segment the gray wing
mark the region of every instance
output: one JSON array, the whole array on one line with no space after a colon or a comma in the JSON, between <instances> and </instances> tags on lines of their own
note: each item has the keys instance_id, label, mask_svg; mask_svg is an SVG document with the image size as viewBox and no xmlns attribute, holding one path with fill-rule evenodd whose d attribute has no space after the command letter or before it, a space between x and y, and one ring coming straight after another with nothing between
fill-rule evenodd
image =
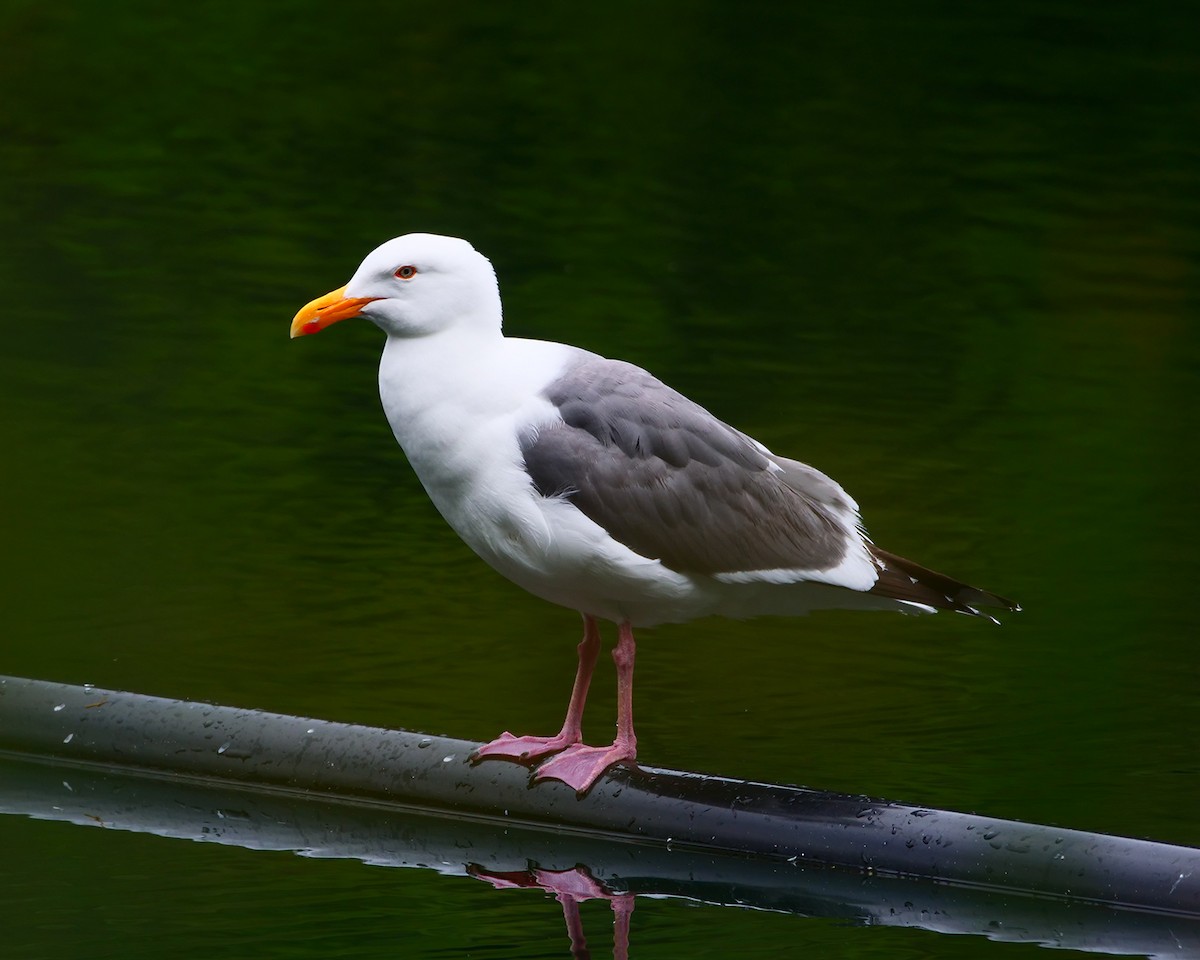
<instances>
[{"instance_id":1,"label":"gray wing","mask_svg":"<svg viewBox=\"0 0 1200 960\"><path fill-rule=\"evenodd\" d=\"M756 443L635 365L596 357L583 360L546 388L544 394L558 410L563 420L528 432L520 440L526 468L541 496L565 498L631 550L683 572L709 574L781 569L825 570L838 564L847 550L847 529L843 517L853 512L839 486L809 466L780 458L777 470Z\"/></svg>"}]
</instances>

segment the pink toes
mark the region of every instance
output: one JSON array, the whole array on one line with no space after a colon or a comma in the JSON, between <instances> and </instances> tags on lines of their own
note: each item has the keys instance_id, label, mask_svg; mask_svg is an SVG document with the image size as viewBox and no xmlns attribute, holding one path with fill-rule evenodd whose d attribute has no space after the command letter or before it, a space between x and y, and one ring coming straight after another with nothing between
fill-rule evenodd
<instances>
[{"instance_id":1,"label":"pink toes","mask_svg":"<svg viewBox=\"0 0 1200 960\"><path fill-rule=\"evenodd\" d=\"M504 759L519 763L528 763L570 747L578 740L562 734L552 737L525 736L517 737L506 731L500 737L478 748L472 755L473 763L488 758Z\"/></svg>"},{"instance_id":2,"label":"pink toes","mask_svg":"<svg viewBox=\"0 0 1200 960\"><path fill-rule=\"evenodd\" d=\"M618 741L606 747L596 747L578 744L569 747L538 766L533 780L556 779L573 788L580 795L586 793L605 772L610 767L623 761L633 761L636 756L636 748L631 744Z\"/></svg>"}]
</instances>

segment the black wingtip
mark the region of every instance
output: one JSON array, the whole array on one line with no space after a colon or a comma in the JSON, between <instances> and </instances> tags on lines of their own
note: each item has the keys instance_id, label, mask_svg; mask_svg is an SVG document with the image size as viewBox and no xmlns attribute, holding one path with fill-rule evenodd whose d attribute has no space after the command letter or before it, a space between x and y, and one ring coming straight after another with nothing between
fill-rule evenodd
<instances>
[{"instance_id":1,"label":"black wingtip","mask_svg":"<svg viewBox=\"0 0 1200 960\"><path fill-rule=\"evenodd\" d=\"M869 548L880 576L869 592L894 599L923 604L939 610L948 610L988 619L997 624L999 620L990 614L982 611L978 607L1000 607L1016 613L1022 609L1020 604L1001 595L977 588L927 568L907 559L870 545Z\"/></svg>"}]
</instances>

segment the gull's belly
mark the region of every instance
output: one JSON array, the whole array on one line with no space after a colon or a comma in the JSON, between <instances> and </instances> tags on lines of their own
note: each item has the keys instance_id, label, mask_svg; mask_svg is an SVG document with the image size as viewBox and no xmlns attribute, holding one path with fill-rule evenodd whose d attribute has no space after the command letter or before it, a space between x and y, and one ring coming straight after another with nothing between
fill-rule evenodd
<instances>
[{"instance_id":1,"label":"gull's belly","mask_svg":"<svg viewBox=\"0 0 1200 960\"><path fill-rule=\"evenodd\" d=\"M522 470L511 475L512 483L495 482L459 488L459 497L433 496L434 501L451 527L482 559L508 579L540 598L584 613L617 622L628 620L636 626L687 620L713 612L708 578L695 578L669 569L657 560L641 556L618 542L564 499L544 498L534 490Z\"/></svg>"}]
</instances>

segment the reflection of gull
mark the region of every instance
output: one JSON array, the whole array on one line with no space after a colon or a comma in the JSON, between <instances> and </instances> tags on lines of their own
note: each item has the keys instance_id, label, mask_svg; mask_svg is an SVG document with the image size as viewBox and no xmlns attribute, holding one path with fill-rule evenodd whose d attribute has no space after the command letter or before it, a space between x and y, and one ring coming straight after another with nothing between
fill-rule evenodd
<instances>
[{"instance_id":1,"label":"reflection of gull","mask_svg":"<svg viewBox=\"0 0 1200 960\"><path fill-rule=\"evenodd\" d=\"M580 902L592 899L602 899L610 902L613 913L614 944L613 949L614 960L628 960L630 919L634 908L634 896L628 893L614 893L596 880L586 868L580 867L559 871L536 868L520 871L501 872L491 871L477 864L470 864L468 873L491 884L495 889L536 888L553 894L562 906L573 958L590 957L579 909Z\"/></svg>"},{"instance_id":2,"label":"reflection of gull","mask_svg":"<svg viewBox=\"0 0 1200 960\"><path fill-rule=\"evenodd\" d=\"M497 280L489 262L463 240L415 233L385 243L366 257L347 285L305 306L292 321L292 336L313 333L344 318L366 316L387 334L379 375L381 396L391 427L433 502L466 543L498 571L540 597L581 611L585 624L577 674L563 728L552 738L504 735L479 750L477 756L525 761L547 757L536 777L559 779L583 793L613 764L637 756L632 716L633 627L713 615L799 614L824 607L979 613L977 605L1016 605L873 547L861 530L857 504L836 482L808 465L776 455L638 367L557 343L503 337ZM609 747L583 745L580 722L600 644L597 617L617 622L618 734Z\"/></svg>"}]
</instances>

